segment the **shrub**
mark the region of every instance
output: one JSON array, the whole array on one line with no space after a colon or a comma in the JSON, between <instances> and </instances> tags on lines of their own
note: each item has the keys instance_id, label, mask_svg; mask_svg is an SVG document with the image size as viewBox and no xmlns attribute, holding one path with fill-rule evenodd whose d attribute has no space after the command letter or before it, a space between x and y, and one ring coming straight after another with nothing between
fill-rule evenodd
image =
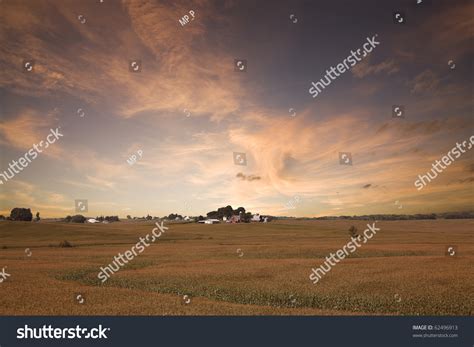
<instances>
[{"instance_id":1,"label":"shrub","mask_svg":"<svg viewBox=\"0 0 474 347\"><path fill-rule=\"evenodd\" d=\"M71 217L70 222L77 223L83 223L87 220L86 219L84 216L80 215L76 215Z\"/></svg>"},{"instance_id":2,"label":"shrub","mask_svg":"<svg viewBox=\"0 0 474 347\"><path fill-rule=\"evenodd\" d=\"M59 243L59 247L64 248L66 248L73 247L73 246L69 241L65 240Z\"/></svg>"},{"instance_id":3,"label":"shrub","mask_svg":"<svg viewBox=\"0 0 474 347\"><path fill-rule=\"evenodd\" d=\"M0 220L5 220L5 217L2 215L0 215Z\"/></svg>"},{"instance_id":4,"label":"shrub","mask_svg":"<svg viewBox=\"0 0 474 347\"><path fill-rule=\"evenodd\" d=\"M349 229L349 235L353 238L357 238L359 236L357 232L358 230L353 224Z\"/></svg>"},{"instance_id":5,"label":"shrub","mask_svg":"<svg viewBox=\"0 0 474 347\"><path fill-rule=\"evenodd\" d=\"M99 216L101 217L96 217L96 220L100 222L106 221L109 222L118 222L120 221L118 216Z\"/></svg>"},{"instance_id":6,"label":"shrub","mask_svg":"<svg viewBox=\"0 0 474 347\"><path fill-rule=\"evenodd\" d=\"M72 218L69 214L68 216L65 217L63 221L66 222L70 222Z\"/></svg>"},{"instance_id":7,"label":"shrub","mask_svg":"<svg viewBox=\"0 0 474 347\"><path fill-rule=\"evenodd\" d=\"M32 221L33 216L30 209L22 208L13 208L10 215L10 219L14 221Z\"/></svg>"},{"instance_id":8,"label":"shrub","mask_svg":"<svg viewBox=\"0 0 474 347\"><path fill-rule=\"evenodd\" d=\"M40 213L38 212L37 211L35 221L38 221L36 222L40 221Z\"/></svg>"}]
</instances>

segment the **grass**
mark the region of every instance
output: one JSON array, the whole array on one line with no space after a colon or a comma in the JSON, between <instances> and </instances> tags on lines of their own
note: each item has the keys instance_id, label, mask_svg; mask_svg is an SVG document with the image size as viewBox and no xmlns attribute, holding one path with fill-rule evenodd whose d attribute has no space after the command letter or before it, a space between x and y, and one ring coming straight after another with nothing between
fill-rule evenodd
<instances>
[{"instance_id":1,"label":"grass","mask_svg":"<svg viewBox=\"0 0 474 347\"><path fill-rule=\"evenodd\" d=\"M218 225L170 224L167 232L103 284L97 277L100 268L112 262L114 256L129 249L153 229L153 223L133 223L89 224L0 222L0 267L6 266L11 276L1 284L0 315L43 315L47 314L74 315L281 315L472 315L474 298L473 282L474 238L472 232L474 220L434 220L428 221L381 221L376 224L381 230L366 244L338 264L314 286L309 280L310 271L324 262L324 257L340 248L350 240L347 230L354 223L359 230L365 230L364 221L281 221L263 224ZM458 257L446 257L445 250L446 245L458 245ZM73 248L47 247L58 243L65 239L74 244ZM82 293L87 303L80 306L74 299L74 293ZM190 305L183 305L181 298L186 294L192 298ZM28 258L23 251L29 247L33 254ZM241 258L236 251L240 248L245 253Z\"/></svg>"}]
</instances>

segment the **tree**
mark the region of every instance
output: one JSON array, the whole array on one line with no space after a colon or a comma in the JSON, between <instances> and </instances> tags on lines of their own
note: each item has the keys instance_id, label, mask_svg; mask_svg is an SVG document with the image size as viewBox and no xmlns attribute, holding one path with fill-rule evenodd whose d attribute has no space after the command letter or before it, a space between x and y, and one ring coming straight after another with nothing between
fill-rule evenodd
<instances>
[{"instance_id":1,"label":"tree","mask_svg":"<svg viewBox=\"0 0 474 347\"><path fill-rule=\"evenodd\" d=\"M118 216L107 216L103 219L109 222L118 222L120 221Z\"/></svg>"},{"instance_id":2,"label":"tree","mask_svg":"<svg viewBox=\"0 0 474 347\"><path fill-rule=\"evenodd\" d=\"M10 214L10 219L14 221L32 221L33 217L33 216L30 209L22 208L13 208Z\"/></svg>"},{"instance_id":3,"label":"tree","mask_svg":"<svg viewBox=\"0 0 474 347\"><path fill-rule=\"evenodd\" d=\"M38 211L36 214L36 220L37 222L40 221L40 214Z\"/></svg>"},{"instance_id":4,"label":"tree","mask_svg":"<svg viewBox=\"0 0 474 347\"><path fill-rule=\"evenodd\" d=\"M126 218L128 219L132 219L130 215L127 215Z\"/></svg>"},{"instance_id":5,"label":"tree","mask_svg":"<svg viewBox=\"0 0 474 347\"><path fill-rule=\"evenodd\" d=\"M217 219L218 217L218 212L216 211L213 211L209 212L205 215L207 215L207 218L212 219Z\"/></svg>"},{"instance_id":6,"label":"tree","mask_svg":"<svg viewBox=\"0 0 474 347\"><path fill-rule=\"evenodd\" d=\"M177 213L172 213L166 217L163 217L169 220L176 220L176 218L181 219L183 219L182 215L176 214Z\"/></svg>"},{"instance_id":7,"label":"tree","mask_svg":"<svg viewBox=\"0 0 474 347\"><path fill-rule=\"evenodd\" d=\"M217 218L219 219L223 219L224 217L229 218L233 216L234 215L234 211L232 207L233 206L228 205L227 206L219 208L218 207L217 214Z\"/></svg>"},{"instance_id":8,"label":"tree","mask_svg":"<svg viewBox=\"0 0 474 347\"><path fill-rule=\"evenodd\" d=\"M146 216L146 220L152 220L152 216L149 215L149 214Z\"/></svg>"},{"instance_id":9,"label":"tree","mask_svg":"<svg viewBox=\"0 0 474 347\"><path fill-rule=\"evenodd\" d=\"M71 217L70 221L74 223L83 223L87 220L86 219L84 216L80 215L76 215Z\"/></svg>"},{"instance_id":10,"label":"tree","mask_svg":"<svg viewBox=\"0 0 474 347\"><path fill-rule=\"evenodd\" d=\"M250 212L245 212L247 213L242 213L241 216L241 222L249 223L252 217L252 213Z\"/></svg>"},{"instance_id":11,"label":"tree","mask_svg":"<svg viewBox=\"0 0 474 347\"><path fill-rule=\"evenodd\" d=\"M246 211L244 207L238 207L234 212L234 214L239 215L242 213L243 215Z\"/></svg>"}]
</instances>

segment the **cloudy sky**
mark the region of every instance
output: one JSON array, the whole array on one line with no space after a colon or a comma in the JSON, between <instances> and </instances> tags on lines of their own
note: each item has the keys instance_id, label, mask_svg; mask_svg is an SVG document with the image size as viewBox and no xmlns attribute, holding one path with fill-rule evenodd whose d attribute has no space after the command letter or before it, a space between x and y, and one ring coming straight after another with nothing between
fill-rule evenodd
<instances>
[{"instance_id":1,"label":"cloudy sky","mask_svg":"<svg viewBox=\"0 0 474 347\"><path fill-rule=\"evenodd\" d=\"M473 210L474 150L464 154L419 192L414 185L418 175L429 171L433 162L473 134L472 100L472 36L474 3L467 1L382 1L188 1L134 0L34 1L0 0L0 172L59 126L63 136L6 183L0 184L0 213L7 214L14 207L28 207L46 217L74 214L74 199L88 199L90 216L103 214L128 215L202 214L227 204L266 214L304 216L383 213L418 213ZM333 81L320 95L313 99L308 91L311 85L376 33L380 45L357 65ZM392 105L404 105L406 118L392 118ZM351 152L353 165L340 165L338 152ZM246 153L246 165L235 165L233 152ZM235 59L246 59L246 72L235 71ZM129 64L133 59L141 62L141 72L131 72ZM403 12L404 24L394 24L394 11ZM132 166L126 160L139 151L143 153ZM178 20L187 14L191 20L183 26ZM33 71L25 71L24 63L34 62Z\"/></svg>"}]
</instances>

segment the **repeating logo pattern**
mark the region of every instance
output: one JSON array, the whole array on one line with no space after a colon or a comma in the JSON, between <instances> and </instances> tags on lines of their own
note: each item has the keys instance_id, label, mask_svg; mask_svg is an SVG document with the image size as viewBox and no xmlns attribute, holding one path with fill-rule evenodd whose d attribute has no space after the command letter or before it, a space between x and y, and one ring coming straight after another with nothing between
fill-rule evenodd
<instances>
[{"instance_id":1,"label":"repeating logo pattern","mask_svg":"<svg viewBox=\"0 0 474 347\"><path fill-rule=\"evenodd\" d=\"M135 59L133 60L129 60L129 71L133 73L138 73L142 71L142 63L140 59Z\"/></svg>"},{"instance_id":2,"label":"repeating logo pattern","mask_svg":"<svg viewBox=\"0 0 474 347\"><path fill-rule=\"evenodd\" d=\"M239 72L247 72L247 60L245 59L234 59L234 71Z\"/></svg>"},{"instance_id":3,"label":"repeating logo pattern","mask_svg":"<svg viewBox=\"0 0 474 347\"><path fill-rule=\"evenodd\" d=\"M393 12L393 20L395 24L404 24L405 22L405 13L401 11L397 11Z\"/></svg>"},{"instance_id":4,"label":"repeating logo pattern","mask_svg":"<svg viewBox=\"0 0 474 347\"><path fill-rule=\"evenodd\" d=\"M352 156L350 152L340 152L339 155L339 161L340 165L352 165Z\"/></svg>"},{"instance_id":5,"label":"repeating logo pattern","mask_svg":"<svg viewBox=\"0 0 474 347\"><path fill-rule=\"evenodd\" d=\"M79 213L86 212L88 212L88 200L84 199L76 199L75 202L75 211Z\"/></svg>"},{"instance_id":6,"label":"repeating logo pattern","mask_svg":"<svg viewBox=\"0 0 474 347\"><path fill-rule=\"evenodd\" d=\"M79 304L81 304L79 305L85 304L85 298L83 294L79 293L75 293L74 296L75 301Z\"/></svg>"},{"instance_id":7,"label":"repeating logo pattern","mask_svg":"<svg viewBox=\"0 0 474 347\"><path fill-rule=\"evenodd\" d=\"M22 65L23 71L26 72L34 72L35 60L23 60Z\"/></svg>"},{"instance_id":8,"label":"repeating logo pattern","mask_svg":"<svg viewBox=\"0 0 474 347\"><path fill-rule=\"evenodd\" d=\"M457 256L458 252L458 247L455 245L448 245L447 247L446 245L445 254L446 256L453 257Z\"/></svg>"},{"instance_id":9,"label":"repeating logo pattern","mask_svg":"<svg viewBox=\"0 0 474 347\"><path fill-rule=\"evenodd\" d=\"M395 118L405 118L405 107L401 105L393 105L392 108L392 117Z\"/></svg>"},{"instance_id":10,"label":"repeating logo pattern","mask_svg":"<svg viewBox=\"0 0 474 347\"><path fill-rule=\"evenodd\" d=\"M240 152L233 152L233 157L234 163L235 165L239 165L246 166L247 164L247 162L246 153Z\"/></svg>"}]
</instances>

